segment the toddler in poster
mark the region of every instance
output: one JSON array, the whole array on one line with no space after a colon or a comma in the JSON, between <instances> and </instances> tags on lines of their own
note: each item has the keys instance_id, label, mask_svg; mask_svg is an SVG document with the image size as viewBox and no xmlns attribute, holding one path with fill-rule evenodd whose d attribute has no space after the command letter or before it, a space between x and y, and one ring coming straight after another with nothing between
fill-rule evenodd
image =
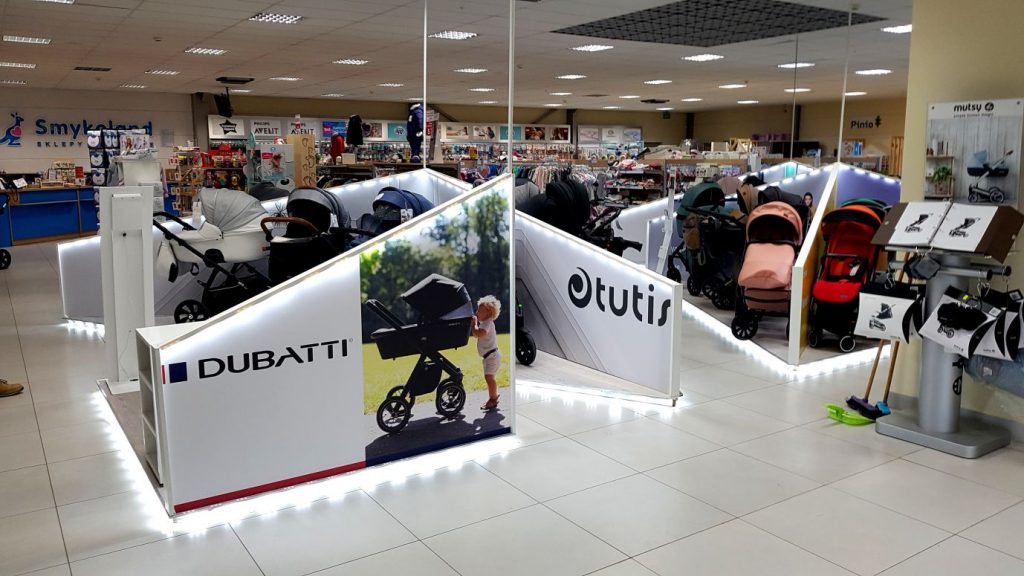
<instances>
[{"instance_id":1,"label":"toddler in poster","mask_svg":"<svg viewBox=\"0 0 1024 576\"><path fill-rule=\"evenodd\" d=\"M482 358L485 378L489 394L489 400L480 408L486 411L495 410L498 406L499 397L496 375L501 365L502 355L497 346L497 336L494 320L500 315L501 307L500 301L493 296L489 295L481 298L478 302L478 306L474 320L473 336L477 338L477 346L478 352Z\"/></svg>"}]
</instances>

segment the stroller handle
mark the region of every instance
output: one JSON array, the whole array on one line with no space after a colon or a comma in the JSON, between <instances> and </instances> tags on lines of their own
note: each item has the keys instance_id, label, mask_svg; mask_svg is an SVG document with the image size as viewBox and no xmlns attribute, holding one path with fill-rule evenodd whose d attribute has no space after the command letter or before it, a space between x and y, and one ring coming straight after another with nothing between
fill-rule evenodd
<instances>
[{"instance_id":1,"label":"stroller handle","mask_svg":"<svg viewBox=\"0 0 1024 576\"><path fill-rule=\"evenodd\" d=\"M313 224L306 220L295 217L287 217L275 216L263 218L260 223L261 228L264 232L268 241L272 240L272 234L270 228L266 225L269 223L294 223L308 228L314 235L318 235L320 232Z\"/></svg>"},{"instance_id":2,"label":"stroller handle","mask_svg":"<svg viewBox=\"0 0 1024 576\"><path fill-rule=\"evenodd\" d=\"M163 217L173 221L181 225L185 231L196 230L192 225L186 222L179 217L165 211L159 211L153 213L154 218L159 217Z\"/></svg>"},{"instance_id":3,"label":"stroller handle","mask_svg":"<svg viewBox=\"0 0 1024 576\"><path fill-rule=\"evenodd\" d=\"M710 218L721 219L739 226L743 226L743 222L741 220L730 215L694 207L686 209L690 212L702 216ZM679 218L678 214L676 218Z\"/></svg>"}]
</instances>

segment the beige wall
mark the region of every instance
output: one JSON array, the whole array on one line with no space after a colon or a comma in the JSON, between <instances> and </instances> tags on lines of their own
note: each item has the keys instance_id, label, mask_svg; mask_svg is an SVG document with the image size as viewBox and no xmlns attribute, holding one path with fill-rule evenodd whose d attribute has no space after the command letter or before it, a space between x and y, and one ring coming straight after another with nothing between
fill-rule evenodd
<instances>
[{"instance_id":1,"label":"beige wall","mask_svg":"<svg viewBox=\"0 0 1024 576\"><path fill-rule=\"evenodd\" d=\"M694 138L700 142L723 141L735 138L747 139L756 133L792 133L792 115L790 106L738 106L733 108L695 113Z\"/></svg>"},{"instance_id":2,"label":"beige wall","mask_svg":"<svg viewBox=\"0 0 1024 576\"><path fill-rule=\"evenodd\" d=\"M1024 95L1024 53L1012 43L1019 36L1020 24L1024 19L1024 3L1019 0L986 0L978 2L965 2L961 0L915 0L914 5L903 171L903 199L908 200L921 199L924 188L927 107L929 103L974 99L1018 98ZM964 385L962 407L1024 424L1024 399L977 381L969 381ZM917 395L917 372L920 359L920 346L916 345L900 356L894 390L904 394ZM1019 252L1010 256L1006 262L1016 270L1024 270L1024 256ZM1010 280L1011 288L1024 288L1024 276L1020 274Z\"/></svg>"}]
</instances>

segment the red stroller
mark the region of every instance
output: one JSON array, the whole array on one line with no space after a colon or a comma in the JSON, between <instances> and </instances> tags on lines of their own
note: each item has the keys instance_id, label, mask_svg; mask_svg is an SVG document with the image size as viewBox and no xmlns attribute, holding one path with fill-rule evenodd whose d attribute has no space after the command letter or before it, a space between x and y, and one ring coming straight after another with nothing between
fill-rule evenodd
<instances>
[{"instance_id":1,"label":"red stroller","mask_svg":"<svg viewBox=\"0 0 1024 576\"><path fill-rule=\"evenodd\" d=\"M804 229L803 219L797 209L787 201L775 200L760 205L749 214L747 222L747 242L743 264L738 277L739 294L737 299L736 312L731 326L733 335L739 340L749 340L757 333L759 322L764 315L787 315L789 310L793 266L803 239Z\"/></svg>"},{"instance_id":2,"label":"red stroller","mask_svg":"<svg viewBox=\"0 0 1024 576\"><path fill-rule=\"evenodd\" d=\"M853 334L857 316L858 296L863 285L871 280L881 248L873 245L871 240L882 223L885 211L877 206L855 201L829 212L823 219L822 230L825 247L819 274L812 288L809 324L808 343L812 348L821 345L824 333L829 332L839 337L839 349L845 353L853 351L857 343Z\"/></svg>"}]
</instances>

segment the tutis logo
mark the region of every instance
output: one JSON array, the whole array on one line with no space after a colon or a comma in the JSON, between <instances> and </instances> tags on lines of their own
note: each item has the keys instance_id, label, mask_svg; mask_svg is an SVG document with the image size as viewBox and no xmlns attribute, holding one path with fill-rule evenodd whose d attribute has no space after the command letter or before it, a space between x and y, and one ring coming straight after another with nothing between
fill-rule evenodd
<instances>
[{"instance_id":1,"label":"tutis logo","mask_svg":"<svg viewBox=\"0 0 1024 576\"><path fill-rule=\"evenodd\" d=\"M189 363L194 365L199 380L217 377L226 372L234 374L280 368L290 362L298 365L309 364L321 361L348 357L350 340L333 340L324 342L305 344L296 347L288 346L282 351L262 350L230 355L225 358L217 357L204 358L194 362L181 362L165 365L163 377L165 384L172 384L189 380Z\"/></svg>"},{"instance_id":2,"label":"tutis logo","mask_svg":"<svg viewBox=\"0 0 1024 576\"><path fill-rule=\"evenodd\" d=\"M570 300L576 307L582 309L588 307L593 300L601 312L609 311L616 316L623 317L631 310L637 321L651 325L655 324L655 308L654 285L649 283L646 294L637 284L630 289L619 289L605 283L600 277L596 277L596 288L587 272L578 267L579 273L570 276L567 288ZM657 320L657 326L663 326L667 321L671 300L666 298L660 305L660 315ZM621 299L617 298L621 294Z\"/></svg>"},{"instance_id":3,"label":"tutis logo","mask_svg":"<svg viewBox=\"0 0 1024 576\"><path fill-rule=\"evenodd\" d=\"M21 142L22 132L21 125L24 120L17 112L11 114L14 121L6 130L3 137L0 140L0 144L6 144L12 147L21 147Z\"/></svg>"}]
</instances>

